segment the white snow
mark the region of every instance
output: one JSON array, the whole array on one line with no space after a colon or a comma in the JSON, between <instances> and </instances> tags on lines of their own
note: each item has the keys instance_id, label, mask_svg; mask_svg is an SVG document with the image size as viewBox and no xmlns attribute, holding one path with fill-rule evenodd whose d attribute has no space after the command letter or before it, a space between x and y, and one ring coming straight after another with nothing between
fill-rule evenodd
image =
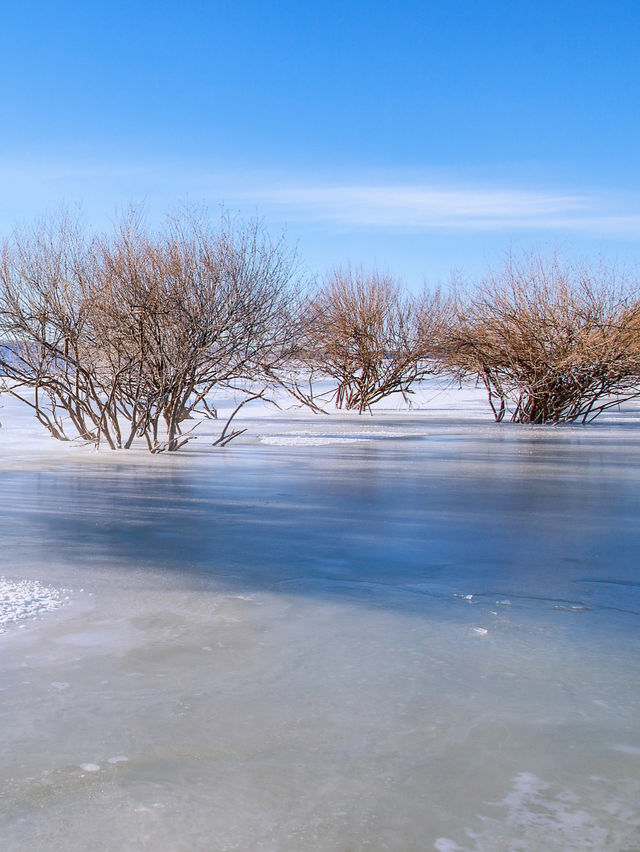
<instances>
[{"instance_id":1,"label":"white snow","mask_svg":"<svg viewBox=\"0 0 640 852\"><path fill-rule=\"evenodd\" d=\"M260 436L261 443L279 446L321 446L334 444L358 442L358 437L327 436L287 435L274 435L270 436Z\"/></svg>"},{"instance_id":2,"label":"white snow","mask_svg":"<svg viewBox=\"0 0 640 852\"><path fill-rule=\"evenodd\" d=\"M44 585L35 580L12 581L4 577L0 577L0 633L4 632L8 624L16 622L39 615L46 612L58 609L69 600L69 590L56 588Z\"/></svg>"},{"instance_id":3,"label":"white snow","mask_svg":"<svg viewBox=\"0 0 640 852\"><path fill-rule=\"evenodd\" d=\"M277 434L261 434L259 438L262 444L281 446L320 446L347 443L377 439L401 438L412 437L412 433L396 431L383 428L373 429L365 429L359 428L351 429L344 427L329 431L316 432L312 430L284 432Z\"/></svg>"}]
</instances>

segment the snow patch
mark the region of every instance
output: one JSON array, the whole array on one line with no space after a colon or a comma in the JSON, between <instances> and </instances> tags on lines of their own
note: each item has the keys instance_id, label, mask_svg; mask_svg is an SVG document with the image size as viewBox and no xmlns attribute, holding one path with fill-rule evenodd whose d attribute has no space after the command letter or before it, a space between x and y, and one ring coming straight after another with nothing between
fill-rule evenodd
<instances>
[{"instance_id":1,"label":"snow patch","mask_svg":"<svg viewBox=\"0 0 640 852\"><path fill-rule=\"evenodd\" d=\"M12 581L0 576L0 633L4 632L8 624L17 622L61 607L69 601L69 590L46 586L34 580Z\"/></svg>"},{"instance_id":2,"label":"snow patch","mask_svg":"<svg viewBox=\"0 0 640 852\"><path fill-rule=\"evenodd\" d=\"M321 446L333 444L350 443L358 442L359 438L336 436L329 437L317 436L291 435L282 435L280 436L264 436L260 437L261 442L268 445L285 446Z\"/></svg>"},{"instance_id":3,"label":"snow patch","mask_svg":"<svg viewBox=\"0 0 640 852\"><path fill-rule=\"evenodd\" d=\"M259 436L260 441L265 444L284 446L319 446L332 444L349 443L380 438L412 437L411 433L395 431L382 428L376 429L360 429L356 431L346 430L342 433L322 433L311 431L300 431L290 432L274 435L263 435Z\"/></svg>"}]
</instances>

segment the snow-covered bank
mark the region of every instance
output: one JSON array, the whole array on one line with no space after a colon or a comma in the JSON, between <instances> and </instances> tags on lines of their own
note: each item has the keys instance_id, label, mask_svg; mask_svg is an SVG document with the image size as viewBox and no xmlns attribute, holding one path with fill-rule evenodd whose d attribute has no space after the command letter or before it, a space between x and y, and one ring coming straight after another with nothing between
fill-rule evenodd
<instances>
[{"instance_id":1,"label":"snow-covered bank","mask_svg":"<svg viewBox=\"0 0 640 852\"><path fill-rule=\"evenodd\" d=\"M460 386L443 378L432 378L416 386L408 404L400 394L390 395L364 414L336 409L332 403L325 403L325 414L315 414L281 390L269 401L257 399L242 408L232 423L243 433L226 448L247 450L258 445L299 449L365 442L374 442L438 436L447 439L463 430L471 437L478 437L481 429L489 438L511 430L514 434L551 433L556 429L577 434L601 433L603 429L613 435L632 427L640 427L640 400L628 403L621 409L612 408L586 427L581 424L530 426L505 422L496 425L483 388L470 384ZM104 443L97 452L94 446L80 440L60 441L52 438L26 405L7 395L0 396L0 464L4 469L74 462L93 464L98 456L106 464L152 462L157 469L172 455L175 460L186 456L219 455L223 448L213 446L226 421L243 397L230 391L221 392L207 401L218 413L218 419L195 417L189 424L193 439L177 453L150 455L143 439L137 439L130 450L110 450ZM329 389L330 382L319 383Z\"/></svg>"},{"instance_id":2,"label":"snow-covered bank","mask_svg":"<svg viewBox=\"0 0 640 852\"><path fill-rule=\"evenodd\" d=\"M272 401L257 399L242 408L233 422L238 429L247 430L228 446L235 447L253 443L257 440L266 445L283 446L321 446L344 442L417 436L432 421L485 420L490 427L492 420L483 389L468 385L461 388L445 380L432 379L416 386L409 406L399 393L388 397L363 414L336 409L330 401L324 404L325 414L315 414L308 408L298 403L282 389L273 394ZM95 448L81 440L61 441L54 439L33 415L33 410L13 397L0 394L0 463L21 464L47 455L59 459L95 458ZM212 446L228 418L243 397L231 391L221 391L209 399L210 406L218 412L218 419L194 416L189 425L194 438L181 449L180 455L214 452ZM105 443L99 448L103 457L149 457L145 442L141 437L135 441L131 450L111 451ZM330 390L331 382L319 382L320 389ZM398 429L398 418L402 418L402 429Z\"/></svg>"}]
</instances>

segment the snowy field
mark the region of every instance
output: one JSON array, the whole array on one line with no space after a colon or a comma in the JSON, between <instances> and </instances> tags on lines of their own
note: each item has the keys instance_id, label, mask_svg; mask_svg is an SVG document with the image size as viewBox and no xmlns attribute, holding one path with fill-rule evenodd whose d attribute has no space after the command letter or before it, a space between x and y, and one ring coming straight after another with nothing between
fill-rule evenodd
<instances>
[{"instance_id":1,"label":"snowy field","mask_svg":"<svg viewBox=\"0 0 640 852\"><path fill-rule=\"evenodd\" d=\"M556 852L640 849L640 405L612 410L590 426L528 427L493 423L482 392L425 385L410 410L394 400L370 415L318 414L253 404L241 414L247 432L223 450L210 448L215 424L203 423L196 439L176 455L150 456L142 450L113 452L54 442L18 403L0 397L1 534L0 589L0 848L9 852L260 850L267 852L414 852ZM221 399L215 405L230 412L235 402Z\"/></svg>"}]
</instances>

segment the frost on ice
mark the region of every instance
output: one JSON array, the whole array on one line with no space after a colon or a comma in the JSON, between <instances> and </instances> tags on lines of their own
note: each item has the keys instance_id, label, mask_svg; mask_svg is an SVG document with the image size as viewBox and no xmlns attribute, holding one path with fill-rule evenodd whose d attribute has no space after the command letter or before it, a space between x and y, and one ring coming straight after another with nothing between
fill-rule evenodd
<instances>
[{"instance_id":1,"label":"frost on ice","mask_svg":"<svg viewBox=\"0 0 640 852\"><path fill-rule=\"evenodd\" d=\"M635 778L628 778L614 783L595 775L584 778L577 789L564 788L546 782L534 774L525 771L512 778L512 788L501 802L486 803L506 811L502 817L477 814L481 829L476 831L466 827L464 845L460 845L450 838L440 836L433 846L439 852L502 852L544 850L562 850L566 852L581 852L585 850L626 850L637 849L637 840L640 823L637 810L627 804L638 801L640 786Z\"/></svg>"},{"instance_id":2,"label":"frost on ice","mask_svg":"<svg viewBox=\"0 0 640 852\"><path fill-rule=\"evenodd\" d=\"M0 633L5 632L6 626L11 623L17 622L23 619L33 617L45 612L57 609L64 605L69 599L68 590L46 586L34 580L12 581L0 576Z\"/></svg>"}]
</instances>

